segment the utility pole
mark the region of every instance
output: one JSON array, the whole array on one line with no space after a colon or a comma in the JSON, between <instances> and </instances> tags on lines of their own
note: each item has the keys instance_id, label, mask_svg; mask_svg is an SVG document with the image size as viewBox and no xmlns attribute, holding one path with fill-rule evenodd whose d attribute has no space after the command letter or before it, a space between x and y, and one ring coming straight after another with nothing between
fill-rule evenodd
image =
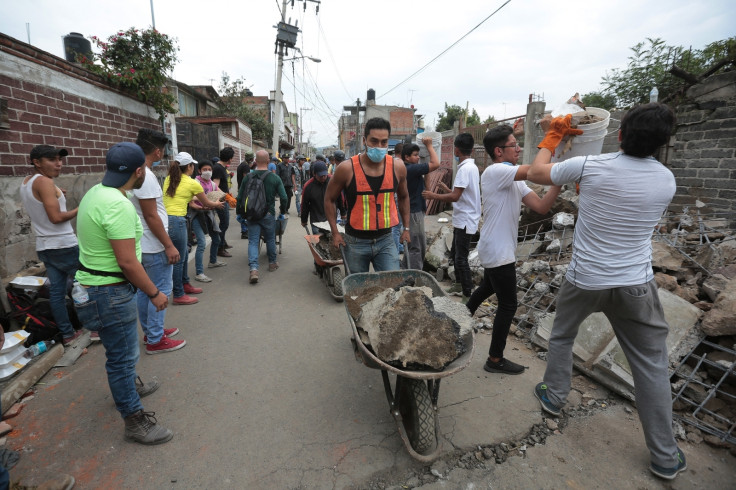
<instances>
[{"instance_id":1,"label":"utility pole","mask_svg":"<svg viewBox=\"0 0 736 490\"><path fill-rule=\"evenodd\" d=\"M273 125L272 142L272 155L276 157L280 149L279 145L282 108L281 80L283 68L284 46L285 42L281 42L280 36L282 31L281 26L286 26L286 11L288 0L283 0L281 10L281 21L278 28L280 33L277 36L277 43L278 57L276 83L274 97L274 116L272 121ZM294 39L293 48L296 42L296 31L293 36Z\"/></svg>"},{"instance_id":2,"label":"utility pole","mask_svg":"<svg viewBox=\"0 0 736 490\"><path fill-rule=\"evenodd\" d=\"M153 0L150 0L151 13L152 21L152 27L155 31L156 26L155 25L154 9Z\"/></svg>"},{"instance_id":3,"label":"utility pole","mask_svg":"<svg viewBox=\"0 0 736 490\"><path fill-rule=\"evenodd\" d=\"M292 8L295 0L282 0L281 11L281 20L277 27L276 52L278 56L276 80L274 98L274 109L272 141L272 150L274 157L279 153L280 145L280 134L283 123L282 118L282 109L283 99L281 91L281 83L283 68L284 54L288 54L288 48L297 50L296 45L297 35L299 31L297 25L291 25L286 23L286 14L287 4L291 1ZM301 0L299 1L304 1L304 9L306 10L307 1L313 2L317 4L316 12L318 13L320 0ZM308 58L319 63L318 59L305 56L301 56L292 59Z\"/></svg>"},{"instance_id":4,"label":"utility pole","mask_svg":"<svg viewBox=\"0 0 736 490\"><path fill-rule=\"evenodd\" d=\"M312 108L300 108L299 128L298 153L302 153L302 145L303 125L303 112L305 111L312 110Z\"/></svg>"}]
</instances>

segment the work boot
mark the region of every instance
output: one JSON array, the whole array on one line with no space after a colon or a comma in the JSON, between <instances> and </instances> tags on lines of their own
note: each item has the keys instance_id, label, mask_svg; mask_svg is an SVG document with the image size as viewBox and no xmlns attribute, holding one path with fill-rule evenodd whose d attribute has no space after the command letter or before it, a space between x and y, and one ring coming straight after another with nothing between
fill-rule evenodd
<instances>
[{"instance_id":1,"label":"work boot","mask_svg":"<svg viewBox=\"0 0 736 490\"><path fill-rule=\"evenodd\" d=\"M147 445L153 445L165 443L173 438L173 432L157 423L155 416L155 412L145 412L139 409L139 411L125 418L125 429L124 436L126 440Z\"/></svg>"},{"instance_id":2,"label":"work boot","mask_svg":"<svg viewBox=\"0 0 736 490\"><path fill-rule=\"evenodd\" d=\"M10 489L15 490L71 490L75 484L75 480L73 476L66 474L59 474L37 485L33 484L31 480L25 481L22 479L18 481L11 482ZM37 477L33 477L34 481Z\"/></svg>"},{"instance_id":3,"label":"work boot","mask_svg":"<svg viewBox=\"0 0 736 490\"><path fill-rule=\"evenodd\" d=\"M160 384L157 377L153 376L147 384L143 382L140 376L137 376L136 381L135 379L136 390L140 398L150 395L159 388Z\"/></svg>"}]
</instances>

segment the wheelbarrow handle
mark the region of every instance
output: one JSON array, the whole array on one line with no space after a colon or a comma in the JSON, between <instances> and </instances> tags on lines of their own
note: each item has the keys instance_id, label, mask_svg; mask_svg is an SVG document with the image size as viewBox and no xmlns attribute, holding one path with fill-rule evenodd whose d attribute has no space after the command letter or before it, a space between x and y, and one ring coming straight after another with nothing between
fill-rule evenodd
<instances>
[{"instance_id":1,"label":"wheelbarrow handle","mask_svg":"<svg viewBox=\"0 0 736 490\"><path fill-rule=\"evenodd\" d=\"M346 256L346 252L345 250L346 246L342 243L339 247L343 262L343 264L345 271L345 275L346 277L351 274Z\"/></svg>"},{"instance_id":2,"label":"wheelbarrow handle","mask_svg":"<svg viewBox=\"0 0 736 490\"><path fill-rule=\"evenodd\" d=\"M411 269L410 257L409 250L409 242L405 240L403 243L404 251L404 256L406 261L406 265L407 269Z\"/></svg>"}]
</instances>

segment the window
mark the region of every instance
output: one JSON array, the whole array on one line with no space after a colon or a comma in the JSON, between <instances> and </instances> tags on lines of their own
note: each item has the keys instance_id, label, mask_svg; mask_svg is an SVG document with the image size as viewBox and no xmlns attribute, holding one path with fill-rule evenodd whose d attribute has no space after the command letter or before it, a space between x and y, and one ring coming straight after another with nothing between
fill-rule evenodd
<instances>
[{"instance_id":1,"label":"window","mask_svg":"<svg viewBox=\"0 0 736 490\"><path fill-rule=\"evenodd\" d=\"M190 95L183 92L179 89L178 93L179 111L182 116L189 117L197 115L197 108L196 99Z\"/></svg>"}]
</instances>

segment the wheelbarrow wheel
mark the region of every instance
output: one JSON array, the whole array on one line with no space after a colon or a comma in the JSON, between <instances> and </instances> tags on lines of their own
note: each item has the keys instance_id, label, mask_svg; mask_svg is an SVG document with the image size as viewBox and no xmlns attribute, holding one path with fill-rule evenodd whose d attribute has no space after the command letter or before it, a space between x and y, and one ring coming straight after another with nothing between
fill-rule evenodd
<instances>
[{"instance_id":1,"label":"wheelbarrow wheel","mask_svg":"<svg viewBox=\"0 0 736 490\"><path fill-rule=\"evenodd\" d=\"M336 297L342 297L343 295L342 281L344 277L341 267L333 267L331 271L332 277L332 284L331 288L332 290L332 294Z\"/></svg>"},{"instance_id":2,"label":"wheelbarrow wheel","mask_svg":"<svg viewBox=\"0 0 736 490\"><path fill-rule=\"evenodd\" d=\"M400 385L401 391L398 395L399 403L399 410L401 414L406 432L413 449L418 453L422 455L430 454L436 448L435 419L429 391L425 381L411 378L402 378Z\"/></svg>"}]
</instances>

